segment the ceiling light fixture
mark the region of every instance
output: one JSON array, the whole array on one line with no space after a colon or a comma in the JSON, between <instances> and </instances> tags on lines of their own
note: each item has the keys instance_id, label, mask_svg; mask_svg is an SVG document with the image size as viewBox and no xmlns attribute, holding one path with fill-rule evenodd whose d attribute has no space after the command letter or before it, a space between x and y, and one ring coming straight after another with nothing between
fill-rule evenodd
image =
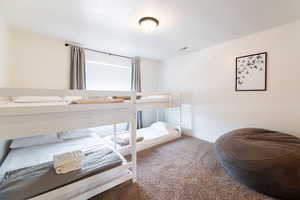
<instances>
[{"instance_id":1,"label":"ceiling light fixture","mask_svg":"<svg viewBox=\"0 0 300 200\"><path fill-rule=\"evenodd\" d=\"M139 20L139 24L143 30L148 31L153 31L157 26L158 28L159 22L156 18L150 17L144 17Z\"/></svg>"},{"instance_id":2,"label":"ceiling light fixture","mask_svg":"<svg viewBox=\"0 0 300 200\"><path fill-rule=\"evenodd\" d=\"M182 48L177 51L183 51L188 49L188 47L186 46Z\"/></svg>"}]
</instances>

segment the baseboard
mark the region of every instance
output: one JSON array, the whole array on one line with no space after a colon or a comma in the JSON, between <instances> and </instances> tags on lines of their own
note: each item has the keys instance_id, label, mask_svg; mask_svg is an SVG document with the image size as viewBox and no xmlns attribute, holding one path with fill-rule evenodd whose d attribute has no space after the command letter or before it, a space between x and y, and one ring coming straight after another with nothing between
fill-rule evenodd
<instances>
[{"instance_id":1,"label":"baseboard","mask_svg":"<svg viewBox=\"0 0 300 200\"><path fill-rule=\"evenodd\" d=\"M213 137L211 137L203 135L198 135L194 134L192 130L190 129L183 129L182 132L183 134L189 136L199 139L212 143L214 143L215 142L217 138Z\"/></svg>"}]
</instances>

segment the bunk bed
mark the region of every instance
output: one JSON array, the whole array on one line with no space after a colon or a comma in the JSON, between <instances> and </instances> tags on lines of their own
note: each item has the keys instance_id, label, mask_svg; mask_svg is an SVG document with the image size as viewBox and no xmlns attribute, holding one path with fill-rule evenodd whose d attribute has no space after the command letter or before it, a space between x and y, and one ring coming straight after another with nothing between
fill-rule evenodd
<instances>
[{"instance_id":1,"label":"bunk bed","mask_svg":"<svg viewBox=\"0 0 300 200\"><path fill-rule=\"evenodd\" d=\"M160 144L177 139L181 137L181 93L137 93L136 107L136 111L155 110L156 114L156 122L149 127L143 128L137 130L137 141L136 148L137 152ZM130 153L130 146L128 141L129 133L125 131L117 131L116 124L114 124L113 131L113 135L104 136L104 140L112 147L123 155L126 155ZM177 123L170 123L159 121L159 109L165 109L167 108L178 108L178 116Z\"/></svg>"},{"instance_id":2,"label":"bunk bed","mask_svg":"<svg viewBox=\"0 0 300 200\"><path fill-rule=\"evenodd\" d=\"M44 147L46 152L52 152L46 156L41 156L37 153L43 150L39 147L31 147L21 151L19 149L9 152L3 163L9 171L4 175L0 185L0 198L41 200L68 199L77 200L87 199L124 182L131 180L136 182L136 112L135 108L136 94L132 92L63 90L23 89L0 88L0 96L8 99L6 102L1 100L0 109L0 140L9 140L49 134L47 133L70 131L71 135L73 130L126 122L131 124L130 136L130 145L131 161L127 161L124 157L110 147L101 142L101 139L91 138L81 139L74 142L55 144L49 144ZM43 159L46 157L51 158L54 153L59 149L70 150L66 147L75 146L86 148L84 151L91 162L99 159L99 154L103 155L101 156L101 168L88 166L79 172L74 174L57 175L53 173L51 162L44 162L36 165L30 164L28 153L36 160ZM125 101L87 101L75 104L70 101L70 97L81 97L85 99L96 97L129 96L131 100ZM37 101L29 103L11 101L12 97L21 97L19 96L44 98L49 96L62 98L65 100L59 101L55 100L46 103ZM13 155L28 155L23 158L23 162L28 157L27 162L19 163L19 169L13 169L11 163L21 160ZM22 183L15 188L9 186L16 186L15 183ZM18 194L17 190L23 192ZM23 185L28 188L23 189ZM34 192L31 190L40 190Z\"/></svg>"},{"instance_id":3,"label":"bunk bed","mask_svg":"<svg viewBox=\"0 0 300 200\"><path fill-rule=\"evenodd\" d=\"M157 93L137 93L136 107L137 111L150 110L156 110L164 108L169 108L180 107L181 105L181 94L179 93L161 93L155 92Z\"/></svg>"}]
</instances>

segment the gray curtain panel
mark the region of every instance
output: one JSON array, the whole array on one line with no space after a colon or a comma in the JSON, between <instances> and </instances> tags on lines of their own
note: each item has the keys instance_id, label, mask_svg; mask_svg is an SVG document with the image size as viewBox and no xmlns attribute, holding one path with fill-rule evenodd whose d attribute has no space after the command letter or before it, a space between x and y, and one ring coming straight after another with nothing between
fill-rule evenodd
<instances>
[{"instance_id":1,"label":"gray curtain panel","mask_svg":"<svg viewBox=\"0 0 300 200\"><path fill-rule=\"evenodd\" d=\"M75 46L71 46L71 56L70 65L71 63L70 70L70 89L80 89L85 90L86 88L86 79L85 60L85 52L84 48L79 47Z\"/></svg>"},{"instance_id":2,"label":"gray curtain panel","mask_svg":"<svg viewBox=\"0 0 300 200\"><path fill-rule=\"evenodd\" d=\"M140 58L138 57L134 57L132 60L132 64L131 81L131 89L137 92L141 92L141 79L140 62ZM137 116L137 127L138 129L143 128L143 124L142 111L138 111Z\"/></svg>"}]
</instances>

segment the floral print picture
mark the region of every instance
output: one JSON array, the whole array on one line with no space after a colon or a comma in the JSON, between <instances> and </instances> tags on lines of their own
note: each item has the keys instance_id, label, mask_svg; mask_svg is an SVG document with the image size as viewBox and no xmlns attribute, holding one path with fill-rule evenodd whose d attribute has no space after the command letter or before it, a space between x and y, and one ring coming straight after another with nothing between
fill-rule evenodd
<instances>
[{"instance_id":1,"label":"floral print picture","mask_svg":"<svg viewBox=\"0 0 300 200\"><path fill-rule=\"evenodd\" d=\"M266 91L266 87L267 79L266 75L267 71L267 53L265 52L263 53L262 53L250 55L239 57L236 58L236 91Z\"/></svg>"}]
</instances>

